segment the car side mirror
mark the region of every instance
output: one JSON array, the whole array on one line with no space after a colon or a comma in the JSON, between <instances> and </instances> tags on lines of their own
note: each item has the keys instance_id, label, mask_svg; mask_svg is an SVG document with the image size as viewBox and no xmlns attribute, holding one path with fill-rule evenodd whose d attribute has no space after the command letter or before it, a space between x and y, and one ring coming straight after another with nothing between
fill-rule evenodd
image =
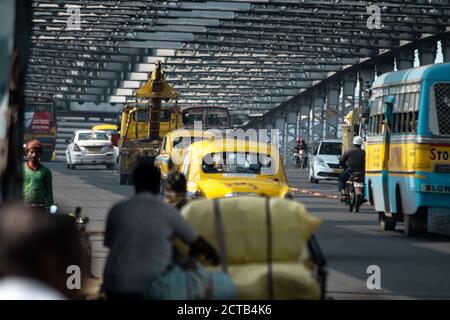
<instances>
[{"instance_id":1,"label":"car side mirror","mask_svg":"<svg viewBox=\"0 0 450 320\"><path fill-rule=\"evenodd\" d=\"M314 150L313 155L316 156L317 154L316 150L315 152Z\"/></svg>"},{"instance_id":2,"label":"car side mirror","mask_svg":"<svg viewBox=\"0 0 450 320\"><path fill-rule=\"evenodd\" d=\"M71 138L66 138L66 140L65 140L68 145L71 141Z\"/></svg>"}]
</instances>

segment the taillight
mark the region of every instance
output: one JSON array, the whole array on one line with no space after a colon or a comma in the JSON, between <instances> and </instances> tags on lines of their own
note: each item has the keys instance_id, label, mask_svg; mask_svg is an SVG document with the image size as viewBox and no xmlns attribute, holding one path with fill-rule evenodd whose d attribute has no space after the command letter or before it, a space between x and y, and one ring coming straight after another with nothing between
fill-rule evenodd
<instances>
[{"instance_id":1,"label":"taillight","mask_svg":"<svg viewBox=\"0 0 450 320\"><path fill-rule=\"evenodd\" d=\"M73 150L79 152L81 151L80 147L76 144L73 145Z\"/></svg>"}]
</instances>

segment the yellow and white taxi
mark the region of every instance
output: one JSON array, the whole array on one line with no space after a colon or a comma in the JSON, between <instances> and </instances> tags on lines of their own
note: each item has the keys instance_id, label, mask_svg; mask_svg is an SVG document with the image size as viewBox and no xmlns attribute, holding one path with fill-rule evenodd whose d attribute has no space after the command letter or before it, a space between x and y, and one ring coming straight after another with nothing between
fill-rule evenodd
<instances>
[{"instance_id":1,"label":"yellow and white taxi","mask_svg":"<svg viewBox=\"0 0 450 320\"><path fill-rule=\"evenodd\" d=\"M186 152L181 169L182 174L186 175L188 195L193 198L199 197L209 199L231 197L243 195L254 195L292 198L287 181L281 157L277 149L270 144L231 139L217 139L213 141L205 141L192 143Z\"/></svg>"},{"instance_id":2,"label":"yellow and white taxi","mask_svg":"<svg viewBox=\"0 0 450 320\"><path fill-rule=\"evenodd\" d=\"M155 160L155 165L161 170L161 179L166 179L170 169L170 163L177 169L180 167L184 157L185 152L191 144L200 141L213 141L215 137L214 134L204 131L196 130L178 129L170 132L164 137L160 153Z\"/></svg>"}]
</instances>

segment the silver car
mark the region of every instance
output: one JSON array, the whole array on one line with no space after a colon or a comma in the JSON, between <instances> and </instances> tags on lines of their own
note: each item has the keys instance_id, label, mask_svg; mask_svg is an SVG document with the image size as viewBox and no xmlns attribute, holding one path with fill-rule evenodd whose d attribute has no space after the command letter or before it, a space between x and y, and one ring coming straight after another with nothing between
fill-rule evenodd
<instances>
[{"instance_id":1,"label":"silver car","mask_svg":"<svg viewBox=\"0 0 450 320\"><path fill-rule=\"evenodd\" d=\"M309 175L309 182L313 183L317 183L321 180L337 180L339 176L343 170L339 164L339 158L341 154L342 148L342 144L341 140L331 139L321 140L316 150L314 151L313 156L310 162Z\"/></svg>"},{"instance_id":2,"label":"silver car","mask_svg":"<svg viewBox=\"0 0 450 320\"><path fill-rule=\"evenodd\" d=\"M114 148L108 134L104 131L78 130L74 132L72 137L65 140L68 144L66 151L66 161L68 169L75 169L77 165L106 165L108 169L114 169Z\"/></svg>"}]
</instances>

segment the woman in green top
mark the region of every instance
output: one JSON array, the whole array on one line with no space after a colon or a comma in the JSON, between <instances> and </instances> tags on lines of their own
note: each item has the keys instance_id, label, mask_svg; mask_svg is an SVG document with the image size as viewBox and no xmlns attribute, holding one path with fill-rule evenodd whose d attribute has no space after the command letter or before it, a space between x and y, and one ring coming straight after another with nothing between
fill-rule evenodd
<instances>
[{"instance_id":1,"label":"woman in green top","mask_svg":"<svg viewBox=\"0 0 450 320\"><path fill-rule=\"evenodd\" d=\"M36 140L32 140L26 144L26 149L28 160L24 165L23 195L25 204L32 205L49 207L54 204L52 185L52 175L51 171L40 163L40 156L42 152L42 147L40 142Z\"/></svg>"}]
</instances>

